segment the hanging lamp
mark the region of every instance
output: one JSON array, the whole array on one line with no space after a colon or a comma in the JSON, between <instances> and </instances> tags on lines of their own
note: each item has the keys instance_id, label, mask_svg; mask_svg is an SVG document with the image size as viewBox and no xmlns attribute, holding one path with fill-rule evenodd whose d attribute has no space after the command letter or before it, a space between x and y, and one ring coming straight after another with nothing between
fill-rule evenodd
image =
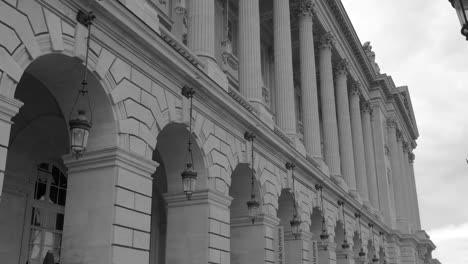
<instances>
[{"instance_id":1,"label":"hanging lamp","mask_svg":"<svg viewBox=\"0 0 468 264\"><path fill-rule=\"evenodd\" d=\"M358 257L359 255L361 261L365 261L366 253L364 250L363 246L361 223L361 215L359 213L355 213L355 217L358 219L359 237L360 242L361 246L360 252L358 253Z\"/></svg>"},{"instance_id":2,"label":"hanging lamp","mask_svg":"<svg viewBox=\"0 0 468 264\"><path fill-rule=\"evenodd\" d=\"M380 231L382 232L379 232L380 237L381 241L381 249L383 253L383 264L387 264L386 259L386 255L385 240L385 236L384 232Z\"/></svg>"},{"instance_id":3,"label":"hanging lamp","mask_svg":"<svg viewBox=\"0 0 468 264\"><path fill-rule=\"evenodd\" d=\"M298 239L301 233L301 228L300 226L302 222L299 217L298 214L296 198L295 191L295 179L294 172L295 164L288 161L285 165L287 170L291 170L292 172L292 177L293 207L293 217L291 221L290 222L292 233L295 239Z\"/></svg>"},{"instance_id":4,"label":"hanging lamp","mask_svg":"<svg viewBox=\"0 0 468 264\"><path fill-rule=\"evenodd\" d=\"M249 218L252 222L252 224L254 224L257 217L258 217L258 213L260 205L260 203L256 200L255 189L255 179L254 158L254 138L256 137L254 133L249 132L245 132L244 135L244 139L251 142L251 193L250 200L246 202L248 209L248 214Z\"/></svg>"},{"instance_id":5,"label":"hanging lamp","mask_svg":"<svg viewBox=\"0 0 468 264\"><path fill-rule=\"evenodd\" d=\"M343 222L343 229L344 229L343 233L344 237L343 244L341 245L343 249L347 249L350 248L350 245L347 240L346 222L345 216L344 203L345 205L344 201L340 200L337 202L341 209Z\"/></svg>"},{"instance_id":6,"label":"hanging lamp","mask_svg":"<svg viewBox=\"0 0 468 264\"><path fill-rule=\"evenodd\" d=\"M323 197L323 186L319 184L316 184L315 187L316 190L320 192L321 205L322 217L322 233L320 234L320 238L323 244L327 245L328 243L329 235L327 231L326 224L326 217L324 208ZM325 245L325 249L327 248Z\"/></svg>"},{"instance_id":7,"label":"hanging lamp","mask_svg":"<svg viewBox=\"0 0 468 264\"><path fill-rule=\"evenodd\" d=\"M374 236L373 227L375 226L371 223L368 224L368 225L370 229L370 231L372 235L372 243L374 251L374 255L372 259L372 262L376 263L376 262L380 261L379 260L376 255L376 250Z\"/></svg>"},{"instance_id":8,"label":"hanging lamp","mask_svg":"<svg viewBox=\"0 0 468 264\"><path fill-rule=\"evenodd\" d=\"M92 128L92 112L89 94L87 88L87 73L90 44L90 37L92 22L95 18L95 15L91 12L86 13L80 10L76 16L77 21L88 29L88 33L86 45L85 67L84 68L83 79L81 83L81 87L79 90L73 105L69 116L70 144L71 154L77 159L82 156L86 149L91 128ZM84 100L87 106L89 114L89 119L87 116L87 111L85 110L80 102ZM75 111L75 106L77 109L77 116L72 116Z\"/></svg>"},{"instance_id":9,"label":"hanging lamp","mask_svg":"<svg viewBox=\"0 0 468 264\"><path fill-rule=\"evenodd\" d=\"M181 174L183 186L183 190L188 200L190 200L192 195L196 188L197 172L194 165L193 159L193 155L191 146L192 144L191 140L192 132L192 123L193 101L193 97L195 93L194 89L184 86L181 93L188 99L190 99L189 120L189 129L187 154L189 159L186 159L186 166L184 170Z\"/></svg>"}]
</instances>

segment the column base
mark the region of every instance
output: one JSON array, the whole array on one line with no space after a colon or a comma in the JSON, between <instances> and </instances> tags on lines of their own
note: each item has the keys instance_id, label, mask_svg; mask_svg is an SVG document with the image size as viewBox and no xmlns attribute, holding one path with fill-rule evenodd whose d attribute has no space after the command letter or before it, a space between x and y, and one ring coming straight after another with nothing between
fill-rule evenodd
<instances>
[{"instance_id":1,"label":"column base","mask_svg":"<svg viewBox=\"0 0 468 264\"><path fill-rule=\"evenodd\" d=\"M358 203L362 205L363 203L363 201L359 193L356 189L350 189L348 192Z\"/></svg>"},{"instance_id":2,"label":"column base","mask_svg":"<svg viewBox=\"0 0 468 264\"><path fill-rule=\"evenodd\" d=\"M348 187L342 175L332 175L331 179L333 179L331 180L346 192L348 192Z\"/></svg>"},{"instance_id":3,"label":"column base","mask_svg":"<svg viewBox=\"0 0 468 264\"><path fill-rule=\"evenodd\" d=\"M205 68L204 70L208 77L218 84L221 88L227 92L228 92L228 80L225 73L221 70L220 66L214 61L210 59L205 59ZM203 60L203 57L200 58Z\"/></svg>"},{"instance_id":4,"label":"column base","mask_svg":"<svg viewBox=\"0 0 468 264\"><path fill-rule=\"evenodd\" d=\"M266 107L263 103L256 100L254 100L250 99L249 101L253 106L257 113L258 118L266 125L271 129L274 130L275 125L273 117L273 115Z\"/></svg>"}]
</instances>

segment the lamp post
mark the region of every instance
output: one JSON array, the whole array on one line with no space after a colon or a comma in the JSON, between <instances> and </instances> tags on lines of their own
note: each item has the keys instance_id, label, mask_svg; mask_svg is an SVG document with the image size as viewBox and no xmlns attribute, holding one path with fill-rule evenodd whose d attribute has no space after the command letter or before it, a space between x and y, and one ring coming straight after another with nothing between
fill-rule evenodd
<instances>
[{"instance_id":1,"label":"lamp post","mask_svg":"<svg viewBox=\"0 0 468 264\"><path fill-rule=\"evenodd\" d=\"M319 184L316 184L315 187L316 190L320 192L321 205L322 217L322 233L320 234L320 238L322 242L325 246L325 251L327 248L327 247L329 236L326 226L326 219L323 201L323 186Z\"/></svg>"},{"instance_id":2,"label":"lamp post","mask_svg":"<svg viewBox=\"0 0 468 264\"><path fill-rule=\"evenodd\" d=\"M292 233L293 234L295 239L299 239L298 238L301 232L301 228L300 226L302 221L300 219L298 215L297 205L295 197L295 181L294 172L295 164L290 162L285 163L286 169L293 171L292 172L292 182L293 202L293 210L294 208L293 216L292 220L290 222Z\"/></svg>"},{"instance_id":3,"label":"lamp post","mask_svg":"<svg viewBox=\"0 0 468 264\"><path fill-rule=\"evenodd\" d=\"M183 96L190 100L189 130L188 141L188 155L190 159L186 162L186 166L184 170L181 174L183 185L183 190L186 195L187 199L190 200L193 192L195 191L196 186L197 172L194 167L193 156L191 145L192 145L191 139L192 133L192 127L193 97L195 93L193 88L186 87L184 86L181 92Z\"/></svg>"},{"instance_id":4,"label":"lamp post","mask_svg":"<svg viewBox=\"0 0 468 264\"><path fill-rule=\"evenodd\" d=\"M345 204L343 200L339 200L338 203L338 204L341 208L343 223L343 232L344 238L342 246L343 249L345 250L349 248L350 248L350 244L348 243L347 238L346 224L345 213L344 204Z\"/></svg>"},{"instance_id":5,"label":"lamp post","mask_svg":"<svg viewBox=\"0 0 468 264\"><path fill-rule=\"evenodd\" d=\"M86 47L85 67L84 68L83 79L81 83L81 89L79 90L69 116L70 144L71 154L77 158L77 159L82 156L86 149L89 135L92 124L92 112L87 85L87 69L90 45L90 37L92 22L95 18L95 15L91 12L86 13L80 10L77 14L76 18L79 23L88 28L88 33ZM90 117L86 117L86 110L82 108L83 106L81 101L85 100L89 113ZM76 106L78 115L73 117L75 110Z\"/></svg>"},{"instance_id":6,"label":"lamp post","mask_svg":"<svg viewBox=\"0 0 468 264\"><path fill-rule=\"evenodd\" d=\"M362 262L366 261L365 260L366 254L363 247L362 233L361 222L361 215L359 213L355 213L355 217L358 219L359 237L360 242L361 246L360 252L358 254L359 257Z\"/></svg>"},{"instance_id":7,"label":"lamp post","mask_svg":"<svg viewBox=\"0 0 468 264\"><path fill-rule=\"evenodd\" d=\"M462 27L461 30L461 34L466 37L466 40L468 40L468 0L449 0L449 1L456 10L458 17Z\"/></svg>"},{"instance_id":8,"label":"lamp post","mask_svg":"<svg viewBox=\"0 0 468 264\"><path fill-rule=\"evenodd\" d=\"M258 212L260 205L259 201L257 201L255 193L255 180L254 159L254 138L256 137L254 133L249 132L245 132L244 137L247 141L251 141L251 195L250 200L246 202L248 209L248 215L252 222L252 224L254 224L258 214Z\"/></svg>"}]
</instances>

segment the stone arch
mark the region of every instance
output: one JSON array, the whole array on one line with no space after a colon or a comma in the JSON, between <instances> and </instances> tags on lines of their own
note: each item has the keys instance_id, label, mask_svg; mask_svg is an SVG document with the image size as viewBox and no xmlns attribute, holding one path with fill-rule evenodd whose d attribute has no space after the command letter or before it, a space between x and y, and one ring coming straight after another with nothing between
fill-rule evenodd
<instances>
[{"instance_id":1,"label":"stone arch","mask_svg":"<svg viewBox=\"0 0 468 264\"><path fill-rule=\"evenodd\" d=\"M261 186L264 203L264 213L272 216L276 216L279 206L278 202L281 192L286 186L285 182L281 179L286 179L286 173L281 169L270 161L268 160L259 153L256 153L255 161L255 169L257 172Z\"/></svg>"}]
</instances>

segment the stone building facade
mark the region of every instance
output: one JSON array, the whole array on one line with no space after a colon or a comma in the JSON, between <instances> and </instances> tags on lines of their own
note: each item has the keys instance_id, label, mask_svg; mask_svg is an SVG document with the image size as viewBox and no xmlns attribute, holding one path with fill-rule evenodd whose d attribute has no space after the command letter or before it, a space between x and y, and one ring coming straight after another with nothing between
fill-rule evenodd
<instances>
[{"instance_id":1,"label":"stone building facade","mask_svg":"<svg viewBox=\"0 0 468 264\"><path fill-rule=\"evenodd\" d=\"M381 73L369 43L361 44L340 0L0 0L0 261L7 264L42 264L47 252L53 253L56 263L72 264L273 263L393 263L435 263L430 254L436 248L420 225L413 164L418 132L408 88L395 85L391 77ZM96 15L91 32L88 72L88 83L93 115L93 126L85 154L79 160L69 155L68 119L81 79L86 51L87 28L76 21L78 10L91 11ZM196 190L189 201L184 196L180 174L184 168L188 137L193 140L194 165L198 173ZM248 217L246 202L250 197L252 168L255 172L255 192L260 202L260 213L253 224ZM189 100L180 94L183 86L196 90L193 100L192 134L189 133ZM301 233L293 235L290 224L295 202L301 221ZM251 145L243 136L246 131L255 133L254 161L251 165ZM294 174L284 166L287 161L295 164ZM330 236L325 240L319 237L324 231ZM342 247L346 239L350 248Z\"/></svg>"}]
</instances>

